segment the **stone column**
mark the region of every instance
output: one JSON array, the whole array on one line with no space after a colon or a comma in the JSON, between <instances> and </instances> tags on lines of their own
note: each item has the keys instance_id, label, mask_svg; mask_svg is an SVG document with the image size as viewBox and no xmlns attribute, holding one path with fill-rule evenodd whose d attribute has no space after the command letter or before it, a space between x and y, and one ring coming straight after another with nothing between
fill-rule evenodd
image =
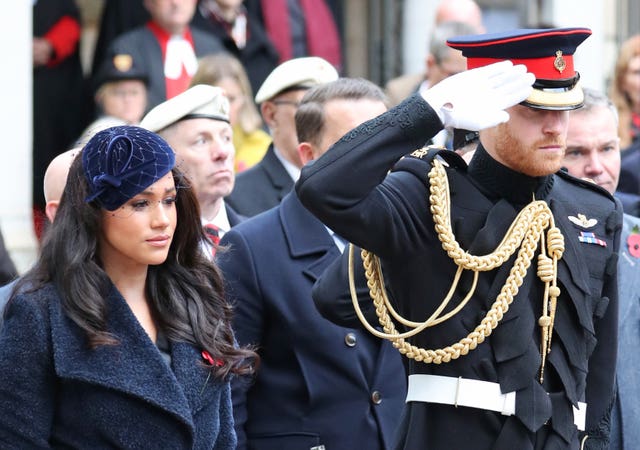
<instances>
[{"instance_id":1,"label":"stone column","mask_svg":"<svg viewBox=\"0 0 640 450\"><path fill-rule=\"evenodd\" d=\"M6 39L0 39L0 55L2 55L2 69L0 73L0 97L2 101L0 108L0 152L2 159L0 178L0 225L6 244L19 271L22 272L33 263L36 253L36 241L31 220L32 128L32 54L31 47L32 25L32 1L9 1L3 3L3 12L0 16L0 27Z\"/></svg>"}]
</instances>

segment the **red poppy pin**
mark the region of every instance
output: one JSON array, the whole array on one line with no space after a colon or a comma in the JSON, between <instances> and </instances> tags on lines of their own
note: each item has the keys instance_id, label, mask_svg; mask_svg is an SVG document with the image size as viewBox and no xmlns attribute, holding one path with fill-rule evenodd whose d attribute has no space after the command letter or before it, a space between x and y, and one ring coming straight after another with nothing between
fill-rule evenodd
<instances>
[{"instance_id":1,"label":"red poppy pin","mask_svg":"<svg viewBox=\"0 0 640 450\"><path fill-rule=\"evenodd\" d=\"M219 367L223 365L224 364L222 360L213 358L208 351L204 350L203 350L201 354L204 360L208 362L211 366Z\"/></svg>"},{"instance_id":2,"label":"red poppy pin","mask_svg":"<svg viewBox=\"0 0 640 450\"><path fill-rule=\"evenodd\" d=\"M640 228L636 224L632 229L627 239L628 250L631 255L636 258L640 258Z\"/></svg>"}]
</instances>

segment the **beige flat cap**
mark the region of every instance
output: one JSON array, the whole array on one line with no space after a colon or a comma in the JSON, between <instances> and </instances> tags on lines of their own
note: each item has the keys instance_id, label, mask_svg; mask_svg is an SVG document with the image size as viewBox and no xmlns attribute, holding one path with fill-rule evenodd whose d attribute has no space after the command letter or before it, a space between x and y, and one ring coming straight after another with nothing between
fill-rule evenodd
<instances>
[{"instance_id":1,"label":"beige flat cap","mask_svg":"<svg viewBox=\"0 0 640 450\"><path fill-rule=\"evenodd\" d=\"M229 102L221 88L207 85L200 84L192 87L180 94L160 104L147 113L141 121L140 126L153 132L157 132L179 121L194 118L207 118L229 122Z\"/></svg>"},{"instance_id":2,"label":"beige flat cap","mask_svg":"<svg viewBox=\"0 0 640 450\"><path fill-rule=\"evenodd\" d=\"M339 76L335 68L327 61L319 57L303 57L289 60L284 62L274 69L265 80L256 94L255 101L259 104L272 98L283 91L297 88L304 89L310 88L317 85L335 81Z\"/></svg>"}]
</instances>

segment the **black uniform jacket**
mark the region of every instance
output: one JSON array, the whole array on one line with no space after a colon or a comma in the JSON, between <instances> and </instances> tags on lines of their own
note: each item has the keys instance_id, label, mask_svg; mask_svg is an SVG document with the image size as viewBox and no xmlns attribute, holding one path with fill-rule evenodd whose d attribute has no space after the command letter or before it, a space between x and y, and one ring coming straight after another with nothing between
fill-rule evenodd
<instances>
[{"instance_id":1,"label":"black uniform jacket","mask_svg":"<svg viewBox=\"0 0 640 450\"><path fill-rule=\"evenodd\" d=\"M467 448L488 449L578 448L582 435L574 425L572 407L579 401L588 402L586 422L588 449L606 445L615 374L617 313L616 260L622 213L619 204L604 190L561 173L546 177L532 178L519 174L496 162L480 146L469 167L453 153L442 152L448 164L453 232L462 247L476 256L493 252L520 210L533 198L545 200L552 209L556 224L565 238L565 252L558 265L558 284L562 292L558 299L552 350L547 359L544 385L539 384L540 355L538 318L542 310L543 285L535 275L535 259L504 319L486 340L467 355L440 365L409 361L409 373L425 373L498 382L503 393L516 391L516 414L511 416L473 408L415 402L407 404L398 449L426 448L433 449ZM428 174L434 151L422 158L403 157L439 131L442 125L434 111L417 95L397 107L349 132L325 155L304 168L296 187L302 203L338 234L381 257L388 290L400 313L411 320L422 321L431 315L451 286L456 267L443 250L434 228L429 202ZM479 324L504 284L515 256L497 270L481 273L475 294L465 308L451 319L412 338L413 344L430 349L442 348L461 340ZM458 304L470 288L470 273L465 274L451 303ZM582 213L596 224L585 231L570 220ZM585 233L593 233L595 244L585 242Z\"/></svg>"}]
</instances>

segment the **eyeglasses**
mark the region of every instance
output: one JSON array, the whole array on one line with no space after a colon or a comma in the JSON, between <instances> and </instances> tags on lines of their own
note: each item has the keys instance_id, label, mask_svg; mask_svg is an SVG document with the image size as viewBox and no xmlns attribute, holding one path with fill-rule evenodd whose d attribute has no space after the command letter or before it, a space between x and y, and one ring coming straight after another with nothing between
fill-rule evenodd
<instances>
[{"instance_id":1,"label":"eyeglasses","mask_svg":"<svg viewBox=\"0 0 640 450\"><path fill-rule=\"evenodd\" d=\"M300 102L289 100L282 99L280 100L273 100L272 103L276 105L290 105L294 107L294 108L298 108L300 104Z\"/></svg>"}]
</instances>

